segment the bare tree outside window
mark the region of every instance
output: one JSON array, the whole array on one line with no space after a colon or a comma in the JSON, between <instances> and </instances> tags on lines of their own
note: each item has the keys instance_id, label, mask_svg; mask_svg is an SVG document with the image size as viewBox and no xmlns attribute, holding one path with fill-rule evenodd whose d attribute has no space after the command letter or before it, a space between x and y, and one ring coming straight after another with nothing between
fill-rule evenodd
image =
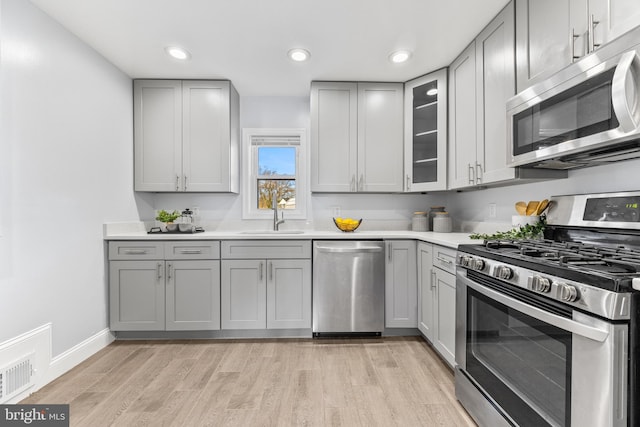
<instances>
[{"instance_id":1,"label":"bare tree outside window","mask_svg":"<svg viewBox=\"0 0 640 427\"><path fill-rule=\"evenodd\" d=\"M276 197L276 201L279 209L295 209L296 183L296 148L289 146L263 146L258 148L258 167L259 165L257 180L257 201L258 209L271 209L273 206L273 196L275 191Z\"/></svg>"}]
</instances>

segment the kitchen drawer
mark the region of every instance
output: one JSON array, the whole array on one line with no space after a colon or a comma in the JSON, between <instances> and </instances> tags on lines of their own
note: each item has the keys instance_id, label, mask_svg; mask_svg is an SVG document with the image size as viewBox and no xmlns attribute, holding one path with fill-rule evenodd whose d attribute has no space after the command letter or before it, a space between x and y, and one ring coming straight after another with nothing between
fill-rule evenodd
<instances>
[{"instance_id":1,"label":"kitchen drawer","mask_svg":"<svg viewBox=\"0 0 640 427\"><path fill-rule=\"evenodd\" d=\"M452 274L455 274L455 270L456 250L436 245L434 245L433 250L433 266L441 269Z\"/></svg>"},{"instance_id":2,"label":"kitchen drawer","mask_svg":"<svg viewBox=\"0 0 640 427\"><path fill-rule=\"evenodd\" d=\"M311 240L305 240L235 240L233 241L222 241L221 255L222 259L311 259Z\"/></svg>"},{"instance_id":3,"label":"kitchen drawer","mask_svg":"<svg viewBox=\"0 0 640 427\"><path fill-rule=\"evenodd\" d=\"M109 260L155 260L164 259L164 246L163 242L128 241L111 241L109 244Z\"/></svg>"},{"instance_id":4,"label":"kitchen drawer","mask_svg":"<svg viewBox=\"0 0 640 427\"><path fill-rule=\"evenodd\" d=\"M179 241L175 242L165 242L165 259L169 260L192 259L206 259L211 260L220 258L220 241L200 241L196 242L192 241Z\"/></svg>"}]
</instances>

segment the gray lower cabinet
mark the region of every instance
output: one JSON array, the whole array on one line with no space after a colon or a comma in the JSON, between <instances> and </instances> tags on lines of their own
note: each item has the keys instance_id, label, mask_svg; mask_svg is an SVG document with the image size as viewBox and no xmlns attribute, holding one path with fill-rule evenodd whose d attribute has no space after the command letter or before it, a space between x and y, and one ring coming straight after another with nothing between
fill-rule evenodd
<instances>
[{"instance_id":1,"label":"gray lower cabinet","mask_svg":"<svg viewBox=\"0 0 640 427\"><path fill-rule=\"evenodd\" d=\"M385 328L416 328L418 323L417 316L416 243L412 240L391 240L386 242L385 294Z\"/></svg>"},{"instance_id":2,"label":"gray lower cabinet","mask_svg":"<svg viewBox=\"0 0 640 427\"><path fill-rule=\"evenodd\" d=\"M418 328L446 362L453 367L455 363L455 318L456 314L455 307L455 249L420 242L417 249L418 263L419 303Z\"/></svg>"},{"instance_id":3,"label":"gray lower cabinet","mask_svg":"<svg viewBox=\"0 0 640 427\"><path fill-rule=\"evenodd\" d=\"M435 294L435 282L433 278L433 245L428 243L418 242L417 254L418 302L419 306L418 313L418 328L421 332L429 341L433 341L433 325L434 321L433 314Z\"/></svg>"},{"instance_id":4,"label":"gray lower cabinet","mask_svg":"<svg viewBox=\"0 0 640 427\"><path fill-rule=\"evenodd\" d=\"M311 241L224 241L222 245L221 284L221 329L303 329L311 327Z\"/></svg>"},{"instance_id":5,"label":"gray lower cabinet","mask_svg":"<svg viewBox=\"0 0 640 427\"><path fill-rule=\"evenodd\" d=\"M434 292L433 299L433 331L431 341L434 347L450 366L455 366L455 322L456 318L455 301L455 292L456 288L455 277L455 262L456 250L435 245L433 245L433 262L432 291Z\"/></svg>"},{"instance_id":6,"label":"gray lower cabinet","mask_svg":"<svg viewBox=\"0 0 640 427\"><path fill-rule=\"evenodd\" d=\"M219 257L219 242L109 242L109 258L110 328L115 331L194 330L220 330L220 264Z\"/></svg>"},{"instance_id":7,"label":"gray lower cabinet","mask_svg":"<svg viewBox=\"0 0 640 427\"><path fill-rule=\"evenodd\" d=\"M143 330L148 331L165 329L165 292L164 261L156 260L154 261L110 261L109 271L110 290L110 329L116 331L131 330Z\"/></svg>"}]
</instances>

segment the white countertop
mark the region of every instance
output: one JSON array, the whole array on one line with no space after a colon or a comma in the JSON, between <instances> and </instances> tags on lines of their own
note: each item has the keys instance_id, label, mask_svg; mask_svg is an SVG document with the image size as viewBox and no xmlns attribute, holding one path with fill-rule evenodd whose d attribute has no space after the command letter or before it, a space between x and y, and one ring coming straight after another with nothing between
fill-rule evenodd
<instances>
[{"instance_id":1,"label":"white countertop","mask_svg":"<svg viewBox=\"0 0 640 427\"><path fill-rule=\"evenodd\" d=\"M276 239L280 240L345 239L355 240L366 239L412 239L440 245L456 249L461 244L481 244L482 240L469 239L469 233L454 232L450 233L424 232L415 232L406 230L366 231L343 232L337 231L323 231L305 230L301 233L289 233L285 230L279 233L264 231L266 232L241 230L235 231L208 231L197 233L168 233L148 234L143 223L137 224L105 224L104 231L104 239L121 241L130 240L272 240Z\"/></svg>"}]
</instances>

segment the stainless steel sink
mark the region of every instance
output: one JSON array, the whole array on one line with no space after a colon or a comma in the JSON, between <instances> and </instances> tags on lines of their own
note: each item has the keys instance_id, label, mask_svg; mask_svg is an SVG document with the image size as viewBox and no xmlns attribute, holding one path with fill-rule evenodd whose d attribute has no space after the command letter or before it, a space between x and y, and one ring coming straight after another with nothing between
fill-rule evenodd
<instances>
[{"instance_id":1,"label":"stainless steel sink","mask_svg":"<svg viewBox=\"0 0 640 427\"><path fill-rule=\"evenodd\" d=\"M299 234L303 234L306 232L302 230L276 230L278 231L272 230L248 230L246 231L241 231L240 234L261 235L276 235Z\"/></svg>"}]
</instances>

